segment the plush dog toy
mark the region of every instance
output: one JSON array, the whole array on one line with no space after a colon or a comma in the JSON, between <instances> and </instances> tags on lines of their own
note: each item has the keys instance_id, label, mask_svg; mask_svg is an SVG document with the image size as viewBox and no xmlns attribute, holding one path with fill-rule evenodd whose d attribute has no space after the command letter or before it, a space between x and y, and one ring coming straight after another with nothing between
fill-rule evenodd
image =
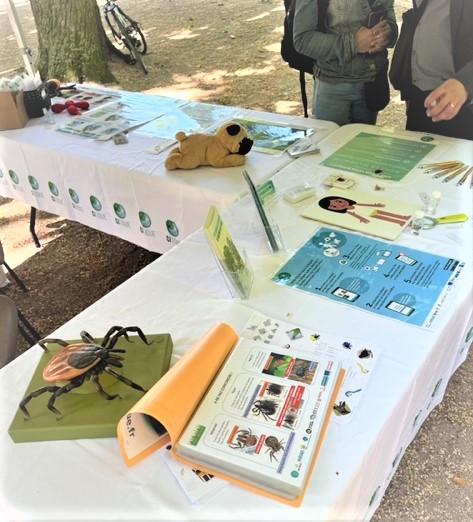
<instances>
[{"instance_id":1,"label":"plush dog toy","mask_svg":"<svg viewBox=\"0 0 473 522\"><path fill-rule=\"evenodd\" d=\"M167 170L182 169L193 169L201 165L209 165L215 167L226 167L243 165L245 162L245 156L251 149L254 141L247 137L247 130L236 122L227 122L218 128L215 134L194 133L188 136L182 131L178 132L175 136L179 143L179 146L171 150L165 162L165 166Z\"/></svg>"}]
</instances>

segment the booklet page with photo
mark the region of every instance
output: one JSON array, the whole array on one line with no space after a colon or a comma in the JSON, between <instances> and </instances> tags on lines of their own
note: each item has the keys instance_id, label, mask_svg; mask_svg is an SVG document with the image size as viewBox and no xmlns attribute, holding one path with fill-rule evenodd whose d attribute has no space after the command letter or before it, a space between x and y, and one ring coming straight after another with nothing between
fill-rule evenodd
<instances>
[{"instance_id":1,"label":"booklet page with photo","mask_svg":"<svg viewBox=\"0 0 473 522\"><path fill-rule=\"evenodd\" d=\"M118 427L118 434L124 457L130 465L171 439L172 454L181 461L264 495L296 506L300 504L322 443L344 373L339 361L334 358L296 352L238 337L230 326L220 323L210 330L146 395L122 420ZM153 432L153 425L165 428L170 437L159 443L160 435Z\"/></svg>"}]
</instances>

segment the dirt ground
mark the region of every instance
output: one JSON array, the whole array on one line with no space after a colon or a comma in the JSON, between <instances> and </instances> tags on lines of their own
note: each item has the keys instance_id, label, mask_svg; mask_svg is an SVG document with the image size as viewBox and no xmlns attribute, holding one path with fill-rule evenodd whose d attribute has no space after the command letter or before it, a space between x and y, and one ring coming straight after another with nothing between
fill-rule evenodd
<instances>
[{"instance_id":1,"label":"dirt ground","mask_svg":"<svg viewBox=\"0 0 473 522\"><path fill-rule=\"evenodd\" d=\"M302 115L297 74L281 60L279 52L284 12L283 0L148 0L121 0L120 5L132 16L141 22L150 49L145 58L150 73L146 76L138 66L129 66L112 57L112 69L117 81L113 86L122 89L283 113ZM34 325L41 336L45 336L155 259L157 255L124 241L54 215L38 212L36 230L43 246L36 250L29 233L29 206L0 197L0 236L7 259L30 289L26 294L13 283L4 288ZM473 520L472 495L471 447L472 419L464 393L472 388L472 358L454 375L444 401L431 415L408 450L373 521L440 521ZM12 77L23 64L3 6L0 0L0 33L1 37L0 76ZM390 105L380 115L378 124L396 128L404 128L404 107L394 91ZM36 33L28 1L16 0L20 20L28 42L35 55ZM411 5L410 0L395 0L398 14ZM29 348L21 339L18 344L19 353Z\"/></svg>"}]
</instances>

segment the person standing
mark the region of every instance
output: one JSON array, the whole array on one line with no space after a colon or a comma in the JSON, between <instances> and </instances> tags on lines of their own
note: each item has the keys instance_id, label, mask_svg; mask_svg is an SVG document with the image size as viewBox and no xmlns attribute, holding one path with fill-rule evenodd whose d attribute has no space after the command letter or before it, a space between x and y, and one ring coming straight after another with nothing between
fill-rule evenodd
<instances>
[{"instance_id":1,"label":"person standing","mask_svg":"<svg viewBox=\"0 0 473 522\"><path fill-rule=\"evenodd\" d=\"M473 0L423 0L426 4L425 9L414 35L411 65L413 86L402 96L407 102L407 114L406 129L433 133L458 138L473 140L473 27Z\"/></svg>"},{"instance_id":2,"label":"person standing","mask_svg":"<svg viewBox=\"0 0 473 522\"><path fill-rule=\"evenodd\" d=\"M360 123L375 124L378 112L371 103L370 97L377 95L376 91L367 92L367 85L372 84L376 76L387 78L388 57L387 48L394 45L398 32L392 0L297 0L294 21L294 46L299 53L309 56L315 60L314 70L315 82L312 112L316 118L335 122L340 125L351 123ZM320 30L318 2L328 2L324 23L325 31ZM383 20L368 28L370 13L375 10L381 12ZM385 79L384 81L389 101L389 87Z\"/></svg>"}]
</instances>

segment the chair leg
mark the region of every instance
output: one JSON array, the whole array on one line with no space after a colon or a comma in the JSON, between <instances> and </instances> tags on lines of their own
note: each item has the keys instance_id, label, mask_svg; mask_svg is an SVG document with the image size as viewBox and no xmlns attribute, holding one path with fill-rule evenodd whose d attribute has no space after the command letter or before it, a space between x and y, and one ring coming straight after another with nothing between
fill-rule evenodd
<instances>
[{"instance_id":1,"label":"chair leg","mask_svg":"<svg viewBox=\"0 0 473 522\"><path fill-rule=\"evenodd\" d=\"M30 343L29 339L32 339L31 345L35 344L42 338L39 334L29 321L20 310L18 310L19 328L20 332L25 339Z\"/></svg>"},{"instance_id":2,"label":"chair leg","mask_svg":"<svg viewBox=\"0 0 473 522\"><path fill-rule=\"evenodd\" d=\"M13 269L4 261L3 264L4 265L11 276L25 293L26 292L29 291L23 282L17 275Z\"/></svg>"},{"instance_id":3,"label":"chair leg","mask_svg":"<svg viewBox=\"0 0 473 522\"><path fill-rule=\"evenodd\" d=\"M17 308L18 320L18 328L19 332L22 336L31 346L37 343L41 338L39 334L23 313ZM2 288L0 288L0 294L6 295Z\"/></svg>"},{"instance_id":4,"label":"chair leg","mask_svg":"<svg viewBox=\"0 0 473 522\"><path fill-rule=\"evenodd\" d=\"M20 334L27 342L30 346L33 346L37 342L23 327L19 321L18 326L18 330Z\"/></svg>"},{"instance_id":5,"label":"chair leg","mask_svg":"<svg viewBox=\"0 0 473 522\"><path fill-rule=\"evenodd\" d=\"M36 210L38 210L34 207L31 207L30 214L30 232L32 235L35 244L37 248L41 247L38 237L35 230L36 216Z\"/></svg>"}]
</instances>

